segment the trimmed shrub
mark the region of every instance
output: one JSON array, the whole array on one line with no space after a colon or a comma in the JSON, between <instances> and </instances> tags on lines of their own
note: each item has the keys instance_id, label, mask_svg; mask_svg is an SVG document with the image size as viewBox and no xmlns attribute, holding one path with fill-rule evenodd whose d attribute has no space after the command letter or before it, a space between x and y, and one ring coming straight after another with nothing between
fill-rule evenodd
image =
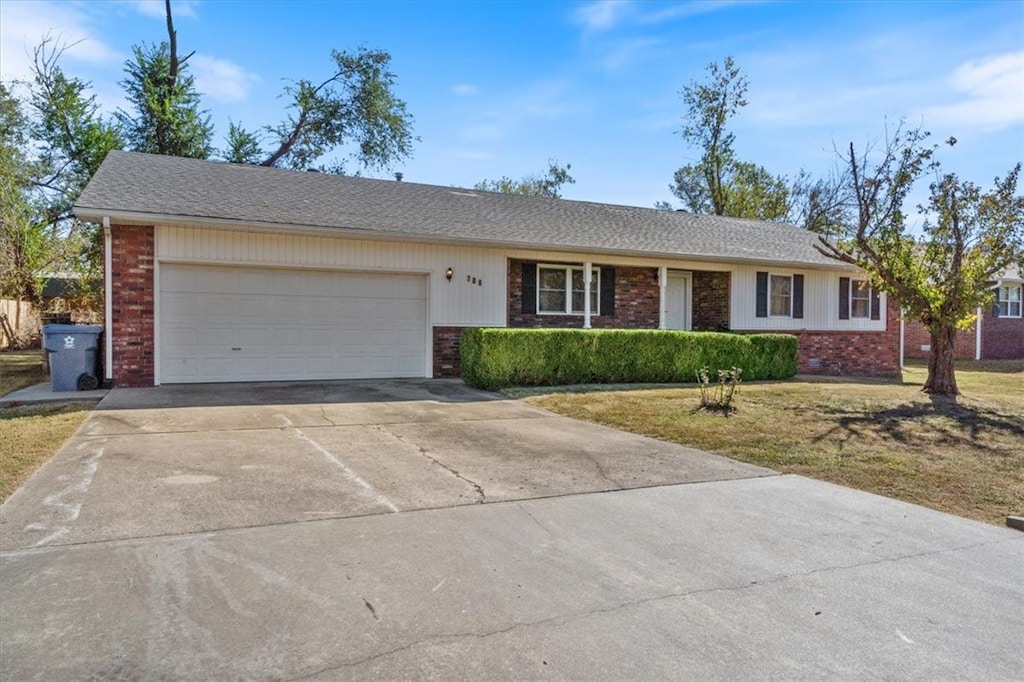
<instances>
[{"instance_id":1,"label":"trimmed shrub","mask_svg":"<svg viewBox=\"0 0 1024 682\"><path fill-rule=\"evenodd\" d=\"M701 368L721 369L740 367L746 380L790 378L797 370L797 337L785 334L741 334L652 330L615 330L471 328L463 331L460 340L462 378L470 386L492 390L513 386L562 385L581 383L692 383Z\"/></svg>"}]
</instances>

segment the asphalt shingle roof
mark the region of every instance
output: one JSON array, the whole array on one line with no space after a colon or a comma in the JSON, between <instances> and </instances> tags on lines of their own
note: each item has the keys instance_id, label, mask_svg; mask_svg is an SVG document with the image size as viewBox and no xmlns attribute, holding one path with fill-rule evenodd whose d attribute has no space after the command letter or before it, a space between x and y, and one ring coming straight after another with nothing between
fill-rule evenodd
<instances>
[{"instance_id":1,"label":"asphalt shingle roof","mask_svg":"<svg viewBox=\"0 0 1024 682\"><path fill-rule=\"evenodd\" d=\"M581 201L510 195L449 187L204 161L113 150L76 201L75 210L79 217L92 220L136 214L136 219L153 216L153 223L208 221L242 225L249 223L277 226L283 231L312 227L365 232L368 236L534 248L746 262L799 264L815 267L844 267L815 250L816 235L790 225Z\"/></svg>"}]
</instances>

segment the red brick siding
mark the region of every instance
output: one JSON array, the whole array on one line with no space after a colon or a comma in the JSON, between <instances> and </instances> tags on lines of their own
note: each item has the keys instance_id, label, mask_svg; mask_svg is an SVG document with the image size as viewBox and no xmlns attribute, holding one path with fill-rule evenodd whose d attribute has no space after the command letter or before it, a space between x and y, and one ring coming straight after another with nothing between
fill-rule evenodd
<instances>
[{"instance_id":1,"label":"red brick siding","mask_svg":"<svg viewBox=\"0 0 1024 682\"><path fill-rule=\"evenodd\" d=\"M993 317L990 310L984 313L982 321L982 359L1024 359L1024 318Z\"/></svg>"},{"instance_id":2,"label":"red brick siding","mask_svg":"<svg viewBox=\"0 0 1024 682\"><path fill-rule=\"evenodd\" d=\"M659 324L660 295L656 268L641 268L615 267L615 316L605 316L595 313L590 317L593 328L657 328ZM554 327L563 328L582 327L584 322L583 315L551 315L523 314L522 309L522 261L510 258L507 272L508 294L507 323L509 327Z\"/></svg>"},{"instance_id":3,"label":"red brick siding","mask_svg":"<svg viewBox=\"0 0 1024 682\"><path fill-rule=\"evenodd\" d=\"M927 359L930 354L930 350L922 350L922 345L927 346L931 343L929 332L923 324L917 321L906 320L904 331L904 358L909 359ZM976 328L973 323L969 328L956 331L954 343L954 350L956 359L967 360L974 360L976 352Z\"/></svg>"},{"instance_id":4,"label":"red brick siding","mask_svg":"<svg viewBox=\"0 0 1024 682\"><path fill-rule=\"evenodd\" d=\"M122 387L152 386L154 382L154 231L152 226L125 226L113 225L111 229L111 320L113 355L112 372L114 385Z\"/></svg>"},{"instance_id":5,"label":"red brick siding","mask_svg":"<svg viewBox=\"0 0 1024 682\"><path fill-rule=\"evenodd\" d=\"M692 329L696 331L719 331L728 330L730 326L730 293L731 277L729 272L694 271L692 275Z\"/></svg>"},{"instance_id":6,"label":"red brick siding","mask_svg":"<svg viewBox=\"0 0 1024 682\"><path fill-rule=\"evenodd\" d=\"M798 372L805 374L818 374L860 376L894 376L899 374L899 312L897 306L891 305L887 307L886 331L878 332L848 331L803 331L795 333L798 339Z\"/></svg>"},{"instance_id":7,"label":"red brick siding","mask_svg":"<svg viewBox=\"0 0 1024 682\"><path fill-rule=\"evenodd\" d=\"M461 375L460 351L460 338L463 327L450 327L434 326L433 331L433 377L437 378L450 377L457 377Z\"/></svg>"}]
</instances>

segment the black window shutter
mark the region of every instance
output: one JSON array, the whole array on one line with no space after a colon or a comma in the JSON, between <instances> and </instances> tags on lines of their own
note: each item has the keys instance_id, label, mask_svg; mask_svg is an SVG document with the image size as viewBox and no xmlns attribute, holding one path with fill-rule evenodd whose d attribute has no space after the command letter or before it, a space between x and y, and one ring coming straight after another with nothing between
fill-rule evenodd
<instances>
[{"instance_id":1,"label":"black window shutter","mask_svg":"<svg viewBox=\"0 0 1024 682\"><path fill-rule=\"evenodd\" d=\"M804 275L798 274L794 274L793 279L792 317L795 319L802 319L804 316L803 312L804 296Z\"/></svg>"},{"instance_id":2,"label":"black window shutter","mask_svg":"<svg viewBox=\"0 0 1024 682\"><path fill-rule=\"evenodd\" d=\"M993 318L1000 318L1000 305L998 299L994 304L991 313Z\"/></svg>"},{"instance_id":3,"label":"black window shutter","mask_svg":"<svg viewBox=\"0 0 1024 682\"><path fill-rule=\"evenodd\" d=\"M878 291L872 287L870 297L870 316L872 320L880 320L880 296Z\"/></svg>"},{"instance_id":4,"label":"black window shutter","mask_svg":"<svg viewBox=\"0 0 1024 682\"><path fill-rule=\"evenodd\" d=\"M756 273L756 317L763 318L768 316L768 272L759 272Z\"/></svg>"},{"instance_id":5,"label":"black window shutter","mask_svg":"<svg viewBox=\"0 0 1024 682\"><path fill-rule=\"evenodd\" d=\"M522 263L522 314L536 314L537 310L537 267L536 263Z\"/></svg>"},{"instance_id":6,"label":"black window shutter","mask_svg":"<svg viewBox=\"0 0 1024 682\"><path fill-rule=\"evenodd\" d=\"M839 312L838 316L842 321L850 318L850 277L839 277Z\"/></svg>"},{"instance_id":7,"label":"black window shutter","mask_svg":"<svg viewBox=\"0 0 1024 682\"><path fill-rule=\"evenodd\" d=\"M603 316L614 316L615 312L615 271L613 267L602 267L600 270L600 306L599 314Z\"/></svg>"}]
</instances>

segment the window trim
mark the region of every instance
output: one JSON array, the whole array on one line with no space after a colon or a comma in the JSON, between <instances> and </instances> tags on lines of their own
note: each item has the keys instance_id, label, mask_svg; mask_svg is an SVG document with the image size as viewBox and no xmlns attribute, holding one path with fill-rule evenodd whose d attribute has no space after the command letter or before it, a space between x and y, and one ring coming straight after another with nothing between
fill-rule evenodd
<instances>
[{"instance_id":1,"label":"window trim","mask_svg":"<svg viewBox=\"0 0 1024 682\"><path fill-rule=\"evenodd\" d=\"M793 273L785 274L769 271L768 276L767 301L767 310L769 318L777 318L781 319L786 318L793 319L793 309L794 289L795 285ZM776 313L772 313L772 301L773 297L772 290L772 282L775 277L788 279L790 283L788 299L788 312L784 314Z\"/></svg>"},{"instance_id":2,"label":"window trim","mask_svg":"<svg viewBox=\"0 0 1024 682\"><path fill-rule=\"evenodd\" d=\"M854 278L850 277L849 282L848 309L849 319L861 319L872 320L872 301L873 287L870 279L862 278ZM865 300L867 305L866 310L864 315L858 315L854 314L854 302L856 287L856 282L864 282L867 284L866 293L866 298L857 300Z\"/></svg>"},{"instance_id":3,"label":"window trim","mask_svg":"<svg viewBox=\"0 0 1024 682\"><path fill-rule=\"evenodd\" d=\"M1000 283L997 295L997 306L999 310L999 317L1014 319L1021 318L1024 311L1024 283ZM1018 293L1015 301L1010 298L1009 293L1011 289L1016 289ZM1011 311L1011 304L1016 304L1017 311L1015 315ZM1006 298L1003 297L1005 292Z\"/></svg>"},{"instance_id":4,"label":"window trim","mask_svg":"<svg viewBox=\"0 0 1024 682\"><path fill-rule=\"evenodd\" d=\"M574 271L584 272L584 265L578 265L551 263L536 263L536 314L550 316L576 316L581 317L585 315L585 310L572 311L572 276ZM541 307L541 273L543 269L564 271L566 275L566 311L544 311ZM590 288L592 296L597 298L592 304L590 313L591 317L599 316L601 308L601 267L592 264L591 269L592 276Z\"/></svg>"}]
</instances>

